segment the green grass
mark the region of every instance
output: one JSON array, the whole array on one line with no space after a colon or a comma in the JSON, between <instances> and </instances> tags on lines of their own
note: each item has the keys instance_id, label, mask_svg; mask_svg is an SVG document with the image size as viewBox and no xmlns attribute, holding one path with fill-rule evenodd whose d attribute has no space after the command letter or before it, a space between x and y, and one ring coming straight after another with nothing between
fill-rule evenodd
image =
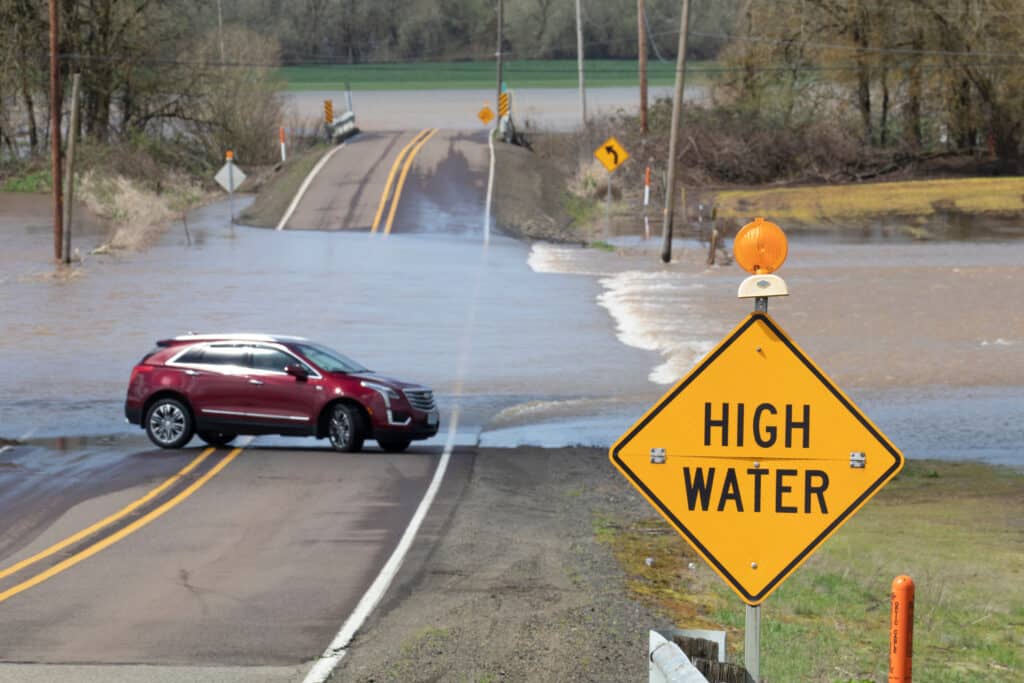
<instances>
[{"instance_id":1,"label":"green grass","mask_svg":"<svg viewBox=\"0 0 1024 683\"><path fill-rule=\"evenodd\" d=\"M766 680L836 683L886 682L890 583L895 576L906 573L916 581L913 666L916 680L932 683L998 682L1024 680L1024 520L1024 476L1019 472L971 463L910 461L903 472L802 566L761 606L761 671ZM660 517L612 525L607 517L594 518L594 537L610 546L627 574L626 590L667 617L680 628L714 628L727 630L731 661L742 662L744 605Z\"/></svg>"},{"instance_id":2,"label":"green grass","mask_svg":"<svg viewBox=\"0 0 1024 683\"><path fill-rule=\"evenodd\" d=\"M276 73L290 91L342 90L347 82L354 91L420 89L486 89L495 87L496 69L494 61L467 61L463 62L429 62L394 64L323 65L282 67ZM506 62L503 67L504 81L510 89L523 88L573 88L579 85L576 60L519 60ZM638 85L637 62L630 60L589 60L584 63L587 88ZM651 61L648 68L648 81L650 86L668 86L674 83L675 63ZM714 65L710 62L689 63L687 70L687 84L705 84Z\"/></svg>"},{"instance_id":3,"label":"green grass","mask_svg":"<svg viewBox=\"0 0 1024 683\"><path fill-rule=\"evenodd\" d=\"M51 174L49 170L39 170L33 171L29 170L21 174L13 176L5 180L0 189L0 191L9 192L16 192L39 193L48 191L51 187Z\"/></svg>"}]
</instances>

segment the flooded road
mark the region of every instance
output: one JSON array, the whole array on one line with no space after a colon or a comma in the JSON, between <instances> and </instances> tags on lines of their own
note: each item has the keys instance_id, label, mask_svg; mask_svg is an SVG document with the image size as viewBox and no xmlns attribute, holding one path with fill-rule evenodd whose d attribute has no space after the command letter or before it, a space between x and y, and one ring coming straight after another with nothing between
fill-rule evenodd
<instances>
[{"instance_id":1,"label":"flooded road","mask_svg":"<svg viewBox=\"0 0 1024 683\"><path fill-rule=\"evenodd\" d=\"M631 237L616 238L620 253L545 244L530 245L499 237L484 248L475 211L447 210L442 216L428 200L432 166L448 163L425 156L428 172L413 176L400 214L408 229L420 224L422 232L384 236L353 232L277 232L229 225L226 204L210 205L190 218L196 243L189 247L179 225L148 253L90 256L76 277L54 276L44 259L25 256L41 248L38 230L13 233L0 294L0 315L5 322L0 369L7 390L0 400L0 437L46 440L100 435L140 446L140 431L123 423L122 400L129 369L158 339L190 331L260 331L307 336L339 348L370 367L434 386L446 415L457 402L462 408L461 442L494 445L608 445L747 313L749 305L735 298L739 269L688 267L704 247L680 241L675 252L681 264L654 266L656 245ZM990 294L1013 283L1024 260L1023 243L833 244L796 238L784 272L793 296L772 302L772 315L910 457L977 459L1020 466L1024 427L1016 417L1024 400L1024 316L1013 297Z\"/></svg>"}]
</instances>

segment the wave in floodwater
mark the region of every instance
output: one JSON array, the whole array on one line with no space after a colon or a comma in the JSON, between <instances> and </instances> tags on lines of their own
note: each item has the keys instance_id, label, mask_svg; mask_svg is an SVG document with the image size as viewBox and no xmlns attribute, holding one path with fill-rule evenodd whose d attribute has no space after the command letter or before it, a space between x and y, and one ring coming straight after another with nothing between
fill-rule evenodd
<instances>
[{"instance_id":1,"label":"wave in floodwater","mask_svg":"<svg viewBox=\"0 0 1024 683\"><path fill-rule=\"evenodd\" d=\"M628 346L660 353L664 360L650 371L648 379L655 384L666 385L677 381L713 348L716 333L704 322L697 308L697 300L705 293L705 286L696 275L677 272L629 270L618 272L602 267L603 254L590 250L540 243L533 245L528 264L537 272L598 276L603 292L597 296L597 303L608 311L615 322L617 338Z\"/></svg>"}]
</instances>

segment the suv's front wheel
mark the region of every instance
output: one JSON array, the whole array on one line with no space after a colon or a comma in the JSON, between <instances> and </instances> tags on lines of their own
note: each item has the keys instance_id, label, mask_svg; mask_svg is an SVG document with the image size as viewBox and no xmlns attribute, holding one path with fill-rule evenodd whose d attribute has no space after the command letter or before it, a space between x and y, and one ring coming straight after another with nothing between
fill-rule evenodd
<instances>
[{"instance_id":1,"label":"suv's front wheel","mask_svg":"<svg viewBox=\"0 0 1024 683\"><path fill-rule=\"evenodd\" d=\"M357 452L361 450L365 437L365 430L362 416L357 408L347 404L340 403L334 405L330 410L328 421L328 436L334 449L344 452Z\"/></svg>"},{"instance_id":2,"label":"suv's front wheel","mask_svg":"<svg viewBox=\"0 0 1024 683\"><path fill-rule=\"evenodd\" d=\"M145 420L147 435L154 444L162 448L175 449L183 447L193 437L194 427L190 412L182 402L174 398L164 397L154 402L148 411Z\"/></svg>"}]
</instances>

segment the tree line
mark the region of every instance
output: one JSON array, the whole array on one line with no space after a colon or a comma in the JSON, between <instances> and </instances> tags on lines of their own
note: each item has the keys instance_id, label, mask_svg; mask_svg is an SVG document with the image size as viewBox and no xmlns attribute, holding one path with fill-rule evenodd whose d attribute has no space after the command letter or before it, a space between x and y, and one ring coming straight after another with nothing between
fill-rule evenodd
<instances>
[{"instance_id":1,"label":"tree line","mask_svg":"<svg viewBox=\"0 0 1024 683\"><path fill-rule=\"evenodd\" d=\"M714 61L713 100L717 106L783 129L799 129L822 119L842 123L866 148L912 155L939 150L988 150L1010 167L1019 161L1024 130L1024 7L1011 0L693 0L687 56ZM269 140L282 115L271 74L278 64L357 63L494 59L498 0L59 0L61 72L82 74L81 134L91 141L125 140L141 134L185 135L201 154L218 156L229 140ZM49 61L47 3L36 0L0 0L0 155L10 158L43 153L47 145L47 78ZM571 0L504 0L503 53L509 59L576 58L575 3ZM637 0L581 0L586 57L631 60L637 56ZM674 60L681 0L645 0L645 27L651 59ZM262 143L253 149L257 158L271 155L273 147Z\"/></svg>"}]
</instances>

